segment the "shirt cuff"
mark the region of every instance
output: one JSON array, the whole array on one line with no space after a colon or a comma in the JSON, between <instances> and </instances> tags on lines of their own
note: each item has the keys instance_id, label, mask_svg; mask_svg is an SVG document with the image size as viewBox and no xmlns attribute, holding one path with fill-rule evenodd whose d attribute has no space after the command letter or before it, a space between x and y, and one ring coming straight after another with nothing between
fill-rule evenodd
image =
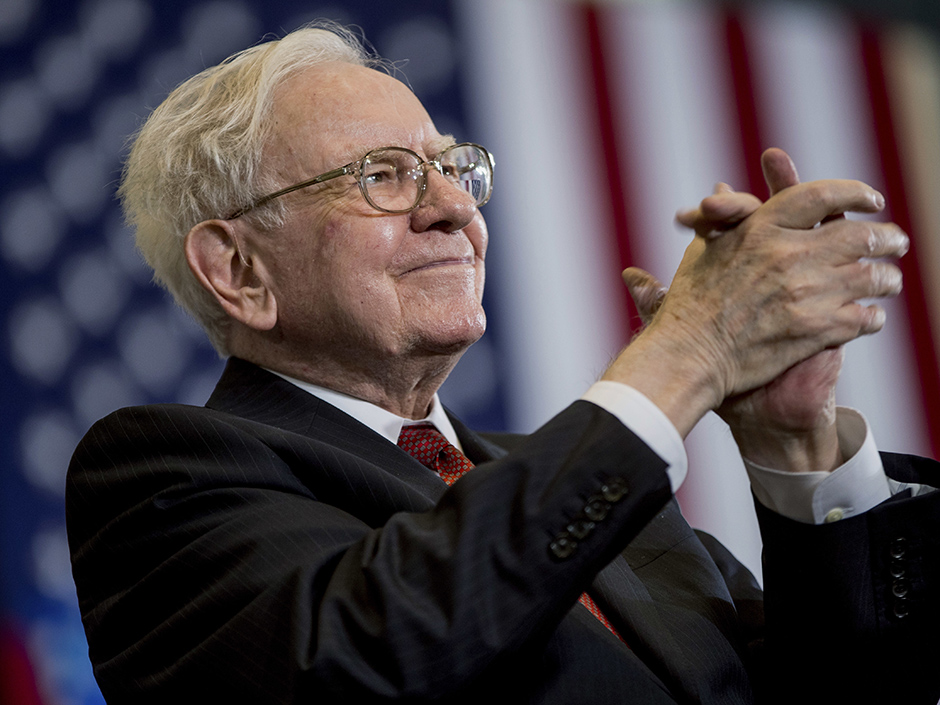
<instances>
[{"instance_id":1,"label":"shirt cuff","mask_svg":"<svg viewBox=\"0 0 940 705\"><path fill-rule=\"evenodd\" d=\"M667 463L667 473L673 494L677 491L686 477L688 466L688 459L680 434L665 414L646 396L630 386L617 382L604 380L594 383L580 399L596 404L617 417L623 424Z\"/></svg>"},{"instance_id":2,"label":"shirt cuff","mask_svg":"<svg viewBox=\"0 0 940 705\"><path fill-rule=\"evenodd\" d=\"M837 410L836 428L841 451L847 461L831 472L793 473L766 468L744 458L744 464L750 479L753 492L761 504L786 517L806 524L823 524L862 514L890 497L891 491L882 463L866 420L861 414L853 409L841 407Z\"/></svg>"}]
</instances>

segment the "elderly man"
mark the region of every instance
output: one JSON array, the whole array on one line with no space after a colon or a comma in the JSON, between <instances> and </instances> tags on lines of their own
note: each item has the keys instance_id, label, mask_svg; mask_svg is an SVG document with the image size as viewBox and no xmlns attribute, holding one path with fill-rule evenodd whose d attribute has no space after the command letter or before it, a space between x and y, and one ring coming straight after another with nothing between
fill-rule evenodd
<instances>
[{"instance_id":1,"label":"elderly man","mask_svg":"<svg viewBox=\"0 0 940 705\"><path fill-rule=\"evenodd\" d=\"M227 702L264 703L351 702L730 703L869 694L899 702L935 701L938 693L927 666L937 659L935 603L938 496L890 483L860 417L830 406L843 342L881 328L883 312L855 301L897 293L901 280L894 265L870 259L903 255L907 240L894 225L840 220L842 212L881 210L881 195L857 181L798 184L785 154L769 152L764 165L775 194L767 203L723 189L681 218L698 231L667 295L654 303L656 284L640 271L626 274L653 320L582 398L528 438L502 438L504 448L470 431L442 408L435 393L467 347L480 337L487 230L479 209L491 192L493 160L484 148L439 134L417 98L339 29L307 28L238 55L184 83L154 112L136 140L121 188L125 206L154 275L203 325L230 364L205 408L165 405L121 410L94 426L77 450L69 473L68 518L74 573L95 672L108 703ZM686 471L681 439L707 410L720 408L752 464L766 548L766 602L750 574L713 539L690 530L671 497ZM937 470L927 461L886 455L884 467L899 480L918 481ZM833 495L855 516L817 526Z\"/></svg>"}]
</instances>

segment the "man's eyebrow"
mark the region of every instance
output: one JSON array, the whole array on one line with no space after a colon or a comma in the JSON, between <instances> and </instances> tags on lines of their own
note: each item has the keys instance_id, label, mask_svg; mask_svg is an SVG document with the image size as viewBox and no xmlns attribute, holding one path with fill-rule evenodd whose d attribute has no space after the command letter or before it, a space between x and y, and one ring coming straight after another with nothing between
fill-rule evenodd
<instances>
[{"instance_id":1,"label":"man's eyebrow","mask_svg":"<svg viewBox=\"0 0 940 705\"><path fill-rule=\"evenodd\" d=\"M429 139L425 145L430 149L425 155L426 158L434 158L446 149L456 144L456 140L453 136L448 134ZM385 144L377 145L371 143L359 143L355 146L348 149L347 153L356 155L348 159L345 163L350 163L354 162L362 157L370 151L384 147L395 146L404 146L397 144Z\"/></svg>"},{"instance_id":2,"label":"man's eyebrow","mask_svg":"<svg viewBox=\"0 0 940 705\"><path fill-rule=\"evenodd\" d=\"M455 138L451 135L447 134L433 139L428 142L431 147L431 152L428 157L433 158L449 147L453 146L456 142Z\"/></svg>"}]
</instances>

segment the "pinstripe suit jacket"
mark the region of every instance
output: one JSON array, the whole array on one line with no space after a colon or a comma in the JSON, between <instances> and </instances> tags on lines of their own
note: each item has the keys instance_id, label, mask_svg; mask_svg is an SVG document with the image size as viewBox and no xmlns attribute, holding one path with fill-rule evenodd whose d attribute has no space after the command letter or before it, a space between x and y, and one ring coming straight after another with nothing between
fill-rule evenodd
<instances>
[{"instance_id":1,"label":"pinstripe suit jacket","mask_svg":"<svg viewBox=\"0 0 940 705\"><path fill-rule=\"evenodd\" d=\"M451 488L405 453L337 409L248 363L232 359L206 408L167 405L124 409L96 424L79 446L69 470L67 516L74 574L92 662L108 703L486 702L581 703L746 703L795 692L804 703L828 691L805 689L814 678L814 648L828 655L827 679L844 695L848 682L870 694L886 685L867 671L869 664L891 665L899 643L907 664L928 633L914 620L889 615L898 604L936 621L936 609L927 599L938 575L928 561L938 541L912 532L912 522L896 520L912 510L935 523L937 502L901 498L843 526L804 527L764 512L768 624L765 630L762 595L748 572L713 539L690 530L672 499L662 461L608 413L579 401L509 452L454 422L466 452L479 467ZM890 546L904 547L909 590L902 603L890 596ZM588 588L630 647L609 634L575 599ZM936 472L925 462L888 458L902 472ZM918 681L916 697L936 691Z\"/></svg>"}]
</instances>

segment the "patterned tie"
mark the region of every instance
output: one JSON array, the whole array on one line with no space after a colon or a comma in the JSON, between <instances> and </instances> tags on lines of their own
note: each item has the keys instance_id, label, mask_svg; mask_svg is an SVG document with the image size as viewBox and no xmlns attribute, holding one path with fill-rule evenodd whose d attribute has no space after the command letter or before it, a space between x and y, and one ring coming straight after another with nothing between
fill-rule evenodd
<instances>
[{"instance_id":1,"label":"patterned tie","mask_svg":"<svg viewBox=\"0 0 940 705\"><path fill-rule=\"evenodd\" d=\"M403 425L398 441L399 446L422 464L439 474L447 485L451 485L465 473L474 467L473 463L458 449L448 442L444 436L431 424Z\"/></svg>"},{"instance_id":2,"label":"patterned tie","mask_svg":"<svg viewBox=\"0 0 940 705\"><path fill-rule=\"evenodd\" d=\"M403 426L398 441L398 446L425 466L438 473L448 486L452 484L475 465L458 449L448 442L444 436L430 423ZM607 629L622 641L624 641L591 597L586 592L578 599Z\"/></svg>"}]
</instances>

